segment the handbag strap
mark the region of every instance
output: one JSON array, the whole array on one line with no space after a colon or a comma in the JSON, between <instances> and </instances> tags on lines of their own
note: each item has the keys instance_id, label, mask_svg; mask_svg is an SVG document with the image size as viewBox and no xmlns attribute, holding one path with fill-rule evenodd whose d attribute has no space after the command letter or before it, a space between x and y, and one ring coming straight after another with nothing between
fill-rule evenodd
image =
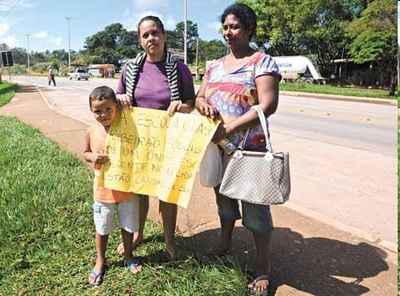
<instances>
[{"instance_id":1,"label":"handbag strap","mask_svg":"<svg viewBox=\"0 0 400 296\"><path fill-rule=\"evenodd\" d=\"M265 118L265 115L263 111L259 105L255 105L250 108L256 111L258 116L264 133L266 144L266 149L267 151L272 153L273 151L270 139L268 126L267 122ZM244 146L246 142L248 136L250 132L250 128L246 131L245 135L242 140L239 144L238 149L243 150L244 150Z\"/></svg>"},{"instance_id":2,"label":"handbag strap","mask_svg":"<svg viewBox=\"0 0 400 296\"><path fill-rule=\"evenodd\" d=\"M261 105L255 105L250 108L254 110L257 112L265 137L266 145L266 150L270 152L273 152L272 146L271 144L269 131L267 122L265 118L265 115L263 111L260 106Z\"/></svg>"}]
</instances>

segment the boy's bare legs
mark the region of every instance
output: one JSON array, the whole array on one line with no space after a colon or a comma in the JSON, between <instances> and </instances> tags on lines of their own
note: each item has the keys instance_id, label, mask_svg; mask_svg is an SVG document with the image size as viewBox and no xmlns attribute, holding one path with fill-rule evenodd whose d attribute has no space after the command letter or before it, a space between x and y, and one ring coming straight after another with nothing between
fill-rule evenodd
<instances>
[{"instance_id":1,"label":"boy's bare legs","mask_svg":"<svg viewBox=\"0 0 400 296\"><path fill-rule=\"evenodd\" d=\"M167 252L171 260L173 260L176 258L175 241L175 233L177 217L177 205L160 201L159 210L161 214L163 224L164 236L164 240L165 238Z\"/></svg>"},{"instance_id":2,"label":"boy's bare legs","mask_svg":"<svg viewBox=\"0 0 400 296\"><path fill-rule=\"evenodd\" d=\"M132 255L133 249L133 233L128 232L123 229L121 229L124 251L124 256L125 262L129 262L133 260L133 253ZM135 274L141 271L141 265L135 265L130 267L130 271L134 274Z\"/></svg>"},{"instance_id":3,"label":"boy's bare legs","mask_svg":"<svg viewBox=\"0 0 400 296\"><path fill-rule=\"evenodd\" d=\"M139 198L139 231L133 233L132 246L132 250L135 250L138 245L142 242L145 224L147 218L149 207L149 197L145 195L141 195L137 198ZM120 243L117 248L117 251L120 256L124 255L124 247L123 243Z\"/></svg>"},{"instance_id":4,"label":"boy's bare legs","mask_svg":"<svg viewBox=\"0 0 400 296\"><path fill-rule=\"evenodd\" d=\"M160 201L159 211L160 211L163 223L164 237L166 244L166 248L171 260L176 258L175 242L174 239L176 225L177 215L177 205ZM148 213L149 207L149 196L140 196L139 203L139 232L135 232L133 236L133 248L134 250L141 241L142 241L143 237L144 228ZM124 254L124 249L123 244L120 244L117 251L120 255Z\"/></svg>"},{"instance_id":5,"label":"boy's bare legs","mask_svg":"<svg viewBox=\"0 0 400 296\"><path fill-rule=\"evenodd\" d=\"M96 259L95 270L98 272L102 272L104 269L106 260L105 255L108 239L108 235L101 235L96 232L96 255L97 255Z\"/></svg>"}]
</instances>

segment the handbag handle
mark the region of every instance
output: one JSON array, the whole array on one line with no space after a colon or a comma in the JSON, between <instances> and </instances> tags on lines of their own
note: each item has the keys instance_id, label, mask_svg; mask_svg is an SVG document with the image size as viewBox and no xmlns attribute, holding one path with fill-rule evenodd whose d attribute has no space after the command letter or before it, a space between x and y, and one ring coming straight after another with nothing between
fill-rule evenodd
<instances>
[{"instance_id":1,"label":"handbag handle","mask_svg":"<svg viewBox=\"0 0 400 296\"><path fill-rule=\"evenodd\" d=\"M266 144L266 150L272 153L273 151L270 139L270 136L268 127L263 110L261 109L260 105L254 105L250 108L257 112L261 125L264 132Z\"/></svg>"},{"instance_id":2,"label":"handbag handle","mask_svg":"<svg viewBox=\"0 0 400 296\"><path fill-rule=\"evenodd\" d=\"M268 125L267 124L264 113L260 106L259 105L255 105L250 108L256 111L258 116L264 133L266 144L266 149L267 151L272 153L273 151L269 135ZM243 150L245 144L250 131L250 127L246 132L246 133L243 139L240 143L238 149Z\"/></svg>"}]
</instances>

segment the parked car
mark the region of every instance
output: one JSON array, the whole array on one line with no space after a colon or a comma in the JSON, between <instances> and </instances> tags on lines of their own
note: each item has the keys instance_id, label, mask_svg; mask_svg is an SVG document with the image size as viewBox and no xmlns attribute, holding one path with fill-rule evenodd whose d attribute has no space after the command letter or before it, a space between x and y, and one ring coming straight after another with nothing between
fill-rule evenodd
<instances>
[{"instance_id":1,"label":"parked car","mask_svg":"<svg viewBox=\"0 0 400 296\"><path fill-rule=\"evenodd\" d=\"M72 79L79 80L88 80L90 76L88 72L86 70L82 69L75 69L74 71L68 74L69 79L72 80Z\"/></svg>"}]
</instances>

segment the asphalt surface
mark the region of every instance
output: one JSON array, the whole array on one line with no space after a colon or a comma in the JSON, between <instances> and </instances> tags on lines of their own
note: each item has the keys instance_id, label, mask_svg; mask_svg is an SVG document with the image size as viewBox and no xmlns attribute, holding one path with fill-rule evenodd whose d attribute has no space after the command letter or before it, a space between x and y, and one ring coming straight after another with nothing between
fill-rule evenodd
<instances>
[{"instance_id":1,"label":"asphalt surface","mask_svg":"<svg viewBox=\"0 0 400 296\"><path fill-rule=\"evenodd\" d=\"M281 95L279 111L271 117L270 125L274 150L289 151L291 159L292 189L291 199L287 206L332 225L367 238L372 241L379 241L393 250L397 244L396 219L397 215L396 186L396 143L397 111L396 106L337 100L324 100L306 97ZM98 85L116 86L116 79L94 79L87 81L71 81L57 77L57 87L47 87L47 77L14 77L15 82L28 82L40 86L43 94L53 108L64 114L87 124L93 121L87 102L90 91Z\"/></svg>"}]
</instances>

